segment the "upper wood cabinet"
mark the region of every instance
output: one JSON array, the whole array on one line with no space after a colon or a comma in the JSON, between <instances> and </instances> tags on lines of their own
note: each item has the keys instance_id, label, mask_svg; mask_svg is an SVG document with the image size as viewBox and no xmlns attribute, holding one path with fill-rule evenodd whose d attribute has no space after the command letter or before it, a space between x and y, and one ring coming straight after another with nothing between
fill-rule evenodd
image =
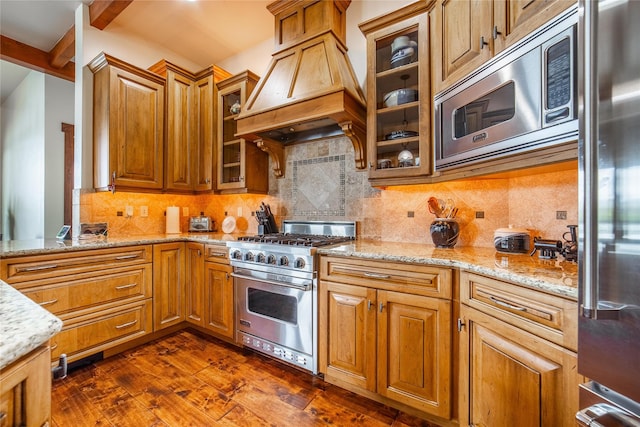
<instances>
[{"instance_id":1,"label":"upper wood cabinet","mask_svg":"<svg viewBox=\"0 0 640 427\"><path fill-rule=\"evenodd\" d=\"M248 70L217 83L218 92L217 97L217 161L218 173L217 188L222 193L268 193L268 154L264 152L253 143L236 136L237 130L236 118L259 79L259 77Z\"/></svg>"},{"instance_id":2,"label":"upper wood cabinet","mask_svg":"<svg viewBox=\"0 0 640 427\"><path fill-rule=\"evenodd\" d=\"M163 186L164 118L164 103L165 83L162 77L102 53L90 63L89 67L94 74L94 187L99 190L131 189L140 190L161 190Z\"/></svg>"},{"instance_id":3,"label":"upper wood cabinet","mask_svg":"<svg viewBox=\"0 0 640 427\"><path fill-rule=\"evenodd\" d=\"M409 178L428 175L432 169L431 129L432 95L430 88L430 29L429 2L420 1L391 13L360 24L360 28L367 40L367 159L369 171L369 179L373 185L391 183L398 178Z\"/></svg>"},{"instance_id":4,"label":"upper wood cabinet","mask_svg":"<svg viewBox=\"0 0 640 427\"><path fill-rule=\"evenodd\" d=\"M433 23L431 30L434 93L440 92L457 81L555 16L576 3L566 0L439 0L431 12Z\"/></svg>"},{"instance_id":5,"label":"upper wood cabinet","mask_svg":"<svg viewBox=\"0 0 640 427\"><path fill-rule=\"evenodd\" d=\"M150 67L151 71L166 78L166 116L165 189L169 191L191 192L196 191L210 191L215 189L215 163L214 142L215 138L214 125L215 82L231 75L227 72L213 65L195 74L166 60L162 60Z\"/></svg>"}]
</instances>

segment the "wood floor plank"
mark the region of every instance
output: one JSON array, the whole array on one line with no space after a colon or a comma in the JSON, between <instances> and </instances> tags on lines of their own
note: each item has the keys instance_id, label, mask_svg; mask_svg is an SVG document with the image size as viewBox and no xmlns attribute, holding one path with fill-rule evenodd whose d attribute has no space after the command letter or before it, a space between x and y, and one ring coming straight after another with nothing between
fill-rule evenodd
<instances>
[{"instance_id":1,"label":"wood floor plank","mask_svg":"<svg viewBox=\"0 0 640 427\"><path fill-rule=\"evenodd\" d=\"M334 426L352 426L439 427L427 422L324 382L320 377L314 376L257 353L187 330L183 330L171 335L71 372L66 379L55 381L52 388L52 427L85 426L135 426L172 427L195 426L199 427L219 425L225 426L258 427L268 426L303 427L330 424Z\"/></svg>"}]
</instances>

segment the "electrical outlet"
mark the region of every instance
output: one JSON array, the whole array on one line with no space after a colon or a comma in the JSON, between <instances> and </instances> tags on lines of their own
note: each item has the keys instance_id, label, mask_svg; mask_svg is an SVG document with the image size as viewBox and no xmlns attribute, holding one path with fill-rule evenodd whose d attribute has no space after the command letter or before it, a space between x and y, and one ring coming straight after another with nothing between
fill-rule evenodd
<instances>
[{"instance_id":1,"label":"electrical outlet","mask_svg":"<svg viewBox=\"0 0 640 427\"><path fill-rule=\"evenodd\" d=\"M125 212L127 217L132 217L134 214L134 210L133 206L126 206Z\"/></svg>"},{"instance_id":2,"label":"electrical outlet","mask_svg":"<svg viewBox=\"0 0 640 427\"><path fill-rule=\"evenodd\" d=\"M182 215L185 217L189 216L189 208L187 207L183 207L182 210Z\"/></svg>"},{"instance_id":3,"label":"electrical outlet","mask_svg":"<svg viewBox=\"0 0 640 427\"><path fill-rule=\"evenodd\" d=\"M407 213L407 217L409 218L413 218L414 216L414 211L408 211Z\"/></svg>"},{"instance_id":4,"label":"electrical outlet","mask_svg":"<svg viewBox=\"0 0 640 427\"><path fill-rule=\"evenodd\" d=\"M118 216L123 216L123 212L121 211L117 211L116 214Z\"/></svg>"},{"instance_id":5,"label":"electrical outlet","mask_svg":"<svg viewBox=\"0 0 640 427\"><path fill-rule=\"evenodd\" d=\"M148 217L148 207L146 206L141 206L140 209L140 216L143 217Z\"/></svg>"},{"instance_id":6,"label":"electrical outlet","mask_svg":"<svg viewBox=\"0 0 640 427\"><path fill-rule=\"evenodd\" d=\"M243 213L242 207L238 207L237 210L237 215L238 217L242 217L242 211Z\"/></svg>"},{"instance_id":7,"label":"electrical outlet","mask_svg":"<svg viewBox=\"0 0 640 427\"><path fill-rule=\"evenodd\" d=\"M484 218L484 211L476 211L475 214L475 218L480 219Z\"/></svg>"},{"instance_id":8,"label":"electrical outlet","mask_svg":"<svg viewBox=\"0 0 640 427\"><path fill-rule=\"evenodd\" d=\"M566 220L567 218L567 211L556 211L556 219L561 220Z\"/></svg>"}]
</instances>

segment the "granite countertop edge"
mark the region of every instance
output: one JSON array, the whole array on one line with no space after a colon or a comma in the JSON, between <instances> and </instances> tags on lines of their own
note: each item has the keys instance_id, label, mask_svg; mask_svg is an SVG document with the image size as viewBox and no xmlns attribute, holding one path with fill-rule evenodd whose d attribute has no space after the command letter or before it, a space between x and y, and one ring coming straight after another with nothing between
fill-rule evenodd
<instances>
[{"instance_id":1,"label":"granite countertop edge","mask_svg":"<svg viewBox=\"0 0 640 427\"><path fill-rule=\"evenodd\" d=\"M557 260L540 260L538 256L503 254L497 253L494 248L472 247L457 247L450 249L440 249L427 244L358 239L356 241L336 246L318 248L319 254L396 262L433 265L456 268L529 287L577 301L577 264ZM61 241L46 239L0 242L0 258L101 249L127 246L187 241L208 244L225 244L247 234L241 233L226 234L222 233L183 233L179 234L163 234L108 238L88 241L73 240Z\"/></svg>"},{"instance_id":2,"label":"granite countertop edge","mask_svg":"<svg viewBox=\"0 0 640 427\"><path fill-rule=\"evenodd\" d=\"M56 334L62 329L63 322L58 318L0 279L0 337L0 370L4 368L43 344Z\"/></svg>"}]
</instances>

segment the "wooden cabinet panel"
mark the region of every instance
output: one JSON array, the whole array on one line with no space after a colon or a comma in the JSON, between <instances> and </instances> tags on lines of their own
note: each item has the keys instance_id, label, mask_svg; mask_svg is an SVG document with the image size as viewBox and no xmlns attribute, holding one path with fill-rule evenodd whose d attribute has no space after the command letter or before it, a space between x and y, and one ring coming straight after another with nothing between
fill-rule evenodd
<instances>
[{"instance_id":1,"label":"wooden cabinet panel","mask_svg":"<svg viewBox=\"0 0 640 427\"><path fill-rule=\"evenodd\" d=\"M39 347L2 370L0 374L0 425L10 427L16 426L37 427L49 425L51 409L51 385L50 354L48 344Z\"/></svg>"},{"instance_id":2,"label":"wooden cabinet panel","mask_svg":"<svg viewBox=\"0 0 640 427\"><path fill-rule=\"evenodd\" d=\"M209 262L205 262L205 328L219 335L233 339L235 330L234 319L234 294L233 279L231 276L232 266Z\"/></svg>"},{"instance_id":3,"label":"wooden cabinet panel","mask_svg":"<svg viewBox=\"0 0 640 427\"><path fill-rule=\"evenodd\" d=\"M215 161L216 157L214 149L215 132L214 117L214 105L216 97L216 90L213 73L198 79L194 84L194 136L196 143L196 154L192 161L192 169L195 174L194 179L194 189L197 191L212 191L215 187L214 179L215 169Z\"/></svg>"},{"instance_id":4,"label":"wooden cabinet panel","mask_svg":"<svg viewBox=\"0 0 640 427\"><path fill-rule=\"evenodd\" d=\"M51 339L51 358L55 360L63 353L67 354L68 362L79 359L152 332L152 301L148 299L139 302L131 303L81 316L65 321L62 331Z\"/></svg>"},{"instance_id":5,"label":"wooden cabinet panel","mask_svg":"<svg viewBox=\"0 0 640 427\"><path fill-rule=\"evenodd\" d=\"M204 326L204 308L205 304L204 297L204 245L200 243L186 242L186 275L187 279L186 288L186 320L193 324Z\"/></svg>"},{"instance_id":6,"label":"wooden cabinet panel","mask_svg":"<svg viewBox=\"0 0 640 427\"><path fill-rule=\"evenodd\" d=\"M376 290L368 288L327 282L323 287L319 296L322 309L320 313L320 327L323 332L320 337L322 343L320 347L328 350L320 352L319 359L320 370L328 376L336 378L366 390L375 391L376 353Z\"/></svg>"},{"instance_id":7,"label":"wooden cabinet panel","mask_svg":"<svg viewBox=\"0 0 640 427\"><path fill-rule=\"evenodd\" d=\"M119 304L122 300L133 301L152 297L152 268L150 263L136 267L128 267L109 270L100 276L78 280L62 281L55 281L53 284L19 288L24 294L54 314L64 319L78 314L82 311L98 305L112 304Z\"/></svg>"},{"instance_id":8,"label":"wooden cabinet panel","mask_svg":"<svg viewBox=\"0 0 640 427\"><path fill-rule=\"evenodd\" d=\"M185 321L185 283L186 279L185 264L185 243L181 242L153 244L153 283L154 287L153 296L154 330L158 330Z\"/></svg>"},{"instance_id":9,"label":"wooden cabinet panel","mask_svg":"<svg viewBox=\"0 0 640 427\"><path fill-rule=\"evenodd\" d=\"M213 262L222 264L229 265L229 251L225 245L221 245L207 244L205 247L205 260L208 262Z\"/></svg>"},{"instance_id":10,"label":"wooden cabinet panel","mask_svg":"<svg viewBox=\"0 0 640 427\"><path fill-rule=\"evenodd\" d=\"M170 69L167 73L167 126L166 143L167 151L165 177L165 189L172 190L193 191L192 172L192 156L197 155L193 145L194 132L193 101L194 95L193 80Z\"/></svg>"},{"instance_id":11,"label":"wooden cabinet panel","mask_svg":"<svg viewBox=\"0 0 640 427\"><path fill-rule=\"evenodd\" d=\"M452 358L451 335L451 301L388 291L378 291L378 381L377 390L379 394L448 420L451 412L451 362Z\"/></svg>"},{"instance_id":12,"label":"wooden cabinet panel","mask_svg":"<svg viewBox=\"0 0 640 427\"><path fill-rule=\"evenodd\" d=\"M577 358L575 353L462 304L460 313L465 325L460 334L461 399L460 425L568 426L575 423L575 413L578 408L578 391Z\"/></svg>"},{"instance_id":13,"label":"wooden cabinet panel","mask_svg":"<svg viewBox=\"0 0 640 427\"><path fill-rule=\"evenodd\" d=\"M129 189L160 190L163 186L164 132L164 82L161 77L102 53L88 65L94 74L94 185L96 189L104 190L116 188Z\"/></svg>"}]
</instances>

